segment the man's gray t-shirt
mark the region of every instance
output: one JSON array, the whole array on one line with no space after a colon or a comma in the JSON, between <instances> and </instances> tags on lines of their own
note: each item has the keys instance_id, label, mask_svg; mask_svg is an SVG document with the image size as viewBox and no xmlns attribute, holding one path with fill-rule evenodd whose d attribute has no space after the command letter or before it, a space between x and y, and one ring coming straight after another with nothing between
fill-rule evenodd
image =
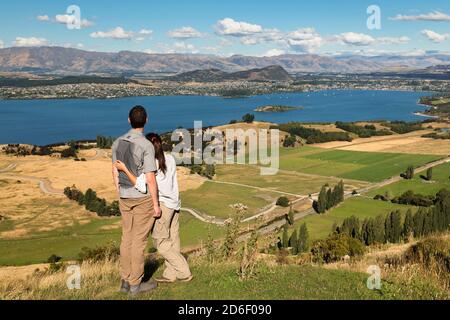
<instances>
[{"instance_id":1,"label":"man's gray t-shirt","mask_svg":"<svg viewBox=\"0 0 450 320\"><path fill-rule=\"evenodd\" d=\"M118 160L123 162L131 172L137 177L143 174L157 171L154 146L151 142L146 139L142 132L132 130L115 141L112 147L112 159L114 164ZM120 197L124 199L137 199L149 196L138 191L128 178L123 172L120 172L119 177L119 181Z\"/></svg>"}]
</instances>

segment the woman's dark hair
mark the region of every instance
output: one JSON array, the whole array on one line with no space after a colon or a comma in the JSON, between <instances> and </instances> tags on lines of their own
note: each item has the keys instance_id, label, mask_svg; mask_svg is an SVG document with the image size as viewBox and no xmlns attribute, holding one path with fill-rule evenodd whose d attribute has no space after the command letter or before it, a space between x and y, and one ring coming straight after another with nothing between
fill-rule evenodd
<instances>
[{"instance_id":1,"label":"woman's dark hair","mask_svg":"<svg viewBox=\"0 0 450 320\"><path fill-rule=\"evenodd\" d=\"M136 106L130 111L129 115L130 123L133 129L137 129L144 128L147 122L147 117L148 119L147 113L144 107L140 106Z\"/></svg>"},{"instance_id":2,"label":"woman's dark hair","mask_svg":"<svg viewBox=\"0 0 450 320\"><path fill-rule=\"evenodd\" d=\"M164 153L162 140L160 136L155 133L151 133L145 136L153 145L155 150L155 156L157 160L159 165L159 168L165 175L167 171L167 167Z\"/></svg>"}]
</instances>

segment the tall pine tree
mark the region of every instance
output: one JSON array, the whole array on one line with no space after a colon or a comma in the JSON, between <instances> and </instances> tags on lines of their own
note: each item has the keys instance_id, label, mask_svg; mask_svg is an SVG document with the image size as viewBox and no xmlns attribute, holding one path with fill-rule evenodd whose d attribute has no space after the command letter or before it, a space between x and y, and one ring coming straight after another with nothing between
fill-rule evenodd
<instances>
[{"instance_id":1,"label":"tall pine tree","mask_svg":"<svg viewBox=\"0 0 450 320\"><path fill-rule=\"evenodd\" d=\"M325 186L323 186L319 194L317 205L317 211L322 214L326 212L327 210L327 190Z\"/></svg>"},{"instance_id":2,"label":"tall pine tree","mask_svg":"<svg viewBox=\"0 0 450 320\"><path fill-rule=\"evenodd\" d=\"M297 230L294 230L294 231L289 240L289 247L293 248L292 249L292 253L293 255L297 255L298 253L298 243Z\"/></svg>"},{"instance_id":3,"label":"tall pine tree","mask_svg":"<svg viewBox=\"0 0 450 320\"><path fill-rule=\"evenodd\" d=\"M303 224L302 224L299 230L298 238L298 242L297 247L298 253L304 253L308 251L309 249L309 245L308 243L309 239L309 235L306 223L305 223Z\"/></svg>"},{"instance_id":4,"label":"tall pine tree","mask_svg":"<svg viewBox=\"0 0 450 320\"><path fill-rule=\"evenodd\" d=\"M414 224L413 215L411 209L409 209L406 214L404 223L402 235L405 242L407 242L412 235L413 237L414 231Z\"/></svg>"}]
</instances>

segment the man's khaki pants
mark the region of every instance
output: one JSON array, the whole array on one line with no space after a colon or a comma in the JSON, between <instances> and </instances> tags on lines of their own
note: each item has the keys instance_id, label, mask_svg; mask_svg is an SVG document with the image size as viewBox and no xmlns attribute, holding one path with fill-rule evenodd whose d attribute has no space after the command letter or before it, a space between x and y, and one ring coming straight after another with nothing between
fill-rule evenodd
<instances>
[{"instance_id":1,"label":"man's khaki pants","mask_svg":"<svg viewBox=\"0 0 450 320\"><path fill-rule=\"evenodd\" d=\"M162 211L162 217L155 222L152 237L153 237L155 246L159 253L165 260L165 264L166 268L164 272L163 277L171 281L188 279L191 275L191 272L188 264L181 252L179 230L179 213L162 205L161 207Z\"/></svg>"},{"instance_id":2,"label":"man's khaki pants","mask_svg":"<svg viewBox=\"0 0 450 320\"><path fill-rule=\"evenodd\" d=\"M120 209L122 216L122 228L123 230L121 248L120 247L121 255L120 260L122 280L128 281L132 287L140 284L144 276L145 260L145 250L147 246L150 233L155 221L153 217L153 203L150 197L146 197L141 199L120 199Z\"/></svg>"}]
</instances>

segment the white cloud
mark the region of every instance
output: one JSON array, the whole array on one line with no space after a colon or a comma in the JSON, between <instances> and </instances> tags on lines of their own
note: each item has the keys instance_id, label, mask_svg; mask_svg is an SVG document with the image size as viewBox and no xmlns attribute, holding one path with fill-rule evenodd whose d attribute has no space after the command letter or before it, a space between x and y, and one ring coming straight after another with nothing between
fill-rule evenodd
<instances>
[{"instance_id":1,"label":"white cloud","mask_svg":"<svg viewBox=\"0 0 450 320\"><path fill-rule=\"evenodd\" d=\"M405 36L400 36L402 37L382 37L376 38L377 43L384 44L405 44L409 43L411 39L410 38Z\"/></svg>"},{"instance_id":2,"label":"white cloud","mask_svg":"<svg viewBox=\"0 0 450 320\"><path fill-rule=\"evenodd\" d=\"M245 45L254 45L266 42L278 42L283 41L283 37L284 37L283 33L277 29L262 29L264 30L260 33L255 34L242 37L240 42Z\"/></svg>"},{"instance_id":3,"label":"white cloud","mask_svg":"<svg viewBox=\"0 0 450 320\"><path fill-rule=\"evenodd\" d=\"M131 31L125 31L122 27L118 27L116 28L106 32L100 31L94 32L89 35L93 38L104 38L122 40L131 40L135 34Z\"/></svg>"},{"instance_id":4,"label":"white cloud","mask_svg":"<svg viewBox=\"0 0 450 320\"><path fill-rule=\"evenodd\" d=\"M174 48L176 52L181 53L198 53L194 45L190 44L188 44L185 42L177 42L174 44Z\"/></svg>"},{"instance_id":5,"label":"white cloud","mask_svg":"<svg viewBox=\"0 0 450 320\"><path fill-rule=\"evenodd\" d=\"M279 49L272 49L268 51L262 56L268 57L272 57L279 56L286 54L286 51Z\"/></svg>"},{"instance_id":6,"label":"white cloud","mask_svg":"<svg viewBox=\"0 0 450 320\"><path fill-rule=\"evenodd\" d=\"M372 44L377 40L371 36L364 34L351 32L347 32L336 36L335 38L342 43L347 45L358 46L367 46Z\"/></svg>"},{"instance_id":7,"label":"white cloud","mask_svg":"<svg viewBox=\"0 0 450 320\"><path fill-rule=\"evenodd\" d=\"M56 15L55 17L55 21L56 23L69 25L70 24L74 24L75 20L75 17L72 15L62 14L64 15ZM82 19L81 22L81 28L88 28L92 26L93 26L94 23L86 19Z\"/></svg>"},{"instance_id":8,"label":"white cloud","mask_svg":"<svg viewBox=\"0 0 450 320\"><path fill-rule=\"evenodd\" d=\"M220 35L228 36L241 37L261 33L263 30L262 26L256 24L252 24L247 22L239 22L234 20L230 18L225 18L225 19L218 21L216 25L216 33Z\"/></svg>"},{"instance_id":9,"label":"white cloud","mask_svg":"<svg viewBox=\"0 0 450 320\"><path fill-rule=\"evenodd\" d=\"M99 31L91 33L90 36L93 38L111 39L120 40L134 40L138 42L142 42L153 34L153 30L146 29L142 29L138 32L128 31L125 30L121 27L115 27L117 28L107 31Z\"/></svg>"},{"instance_id":10,"label":"white cloud","mask_svg":"<svg viewBox=\"0 0 450 320\"><path fill-rule=\"evenodd\" d=\"M193 45L182 41L172 44L162 43L158 43L158 48L159 48L158 52L156 52L152 50L147 50L147 53L151 52L152 53L178 54L195 54L199 53L198 49Z\"/></svg>"},{"instance_id":11,"label":"white cloud","mask_svg":"<svg viewBox=\"0 0 450 320\"><path fill-rule=\"evenodd\" d=\"M260 39L259 39L255 37L244 37L239 41L244 45L255 45L260 43Z\"/></svg>"},{"instance_id":12,"label":"white cloud","mask_svg":"<svg viewBox=\"0 0 450 320\"><path fill-rule=\"evenodd\" d=\"M434 42L436 43L440 43L450 39L450 35L448 34L440 34L432 30L426 29L422 31L422 35L426 36L429 40Z\"/></svg>"},{"instance_id":13,"label":"white cloud","mask_svg":"<svg viewBox=\"0 0 450 320\"><path fill-rule=\"evenodd\" d=\"M299 29L290 33L286 37L286 42L289 47L295 51L300 52L313 52L319 48L323 45L324 41L320 35L312 28L302 28L304 29Z\"/></svg>"},{"instance_id":14,"label":"white cloud","mask_svg":"<svg viewBox=\"0 0 450 320\"><path fill-rule=\"evenodd\" d=\"M4 46L4 43L1 39L0 41L0 48L1 50Z\"/></svg>"},{"instance_id":15,"label":"white cloud","mask_svg":"<svg viewBox=\"0 0 450 320\"><path fill-rule=\"evenodd\" d=\"M75 44L69 43L67 43L63 45L63 47L68 48L74 48L83 49L84 47L85 46L81 43Z\"/></svg>"},{"instance_id":16,"label":"white cloud","mask_svg":"<svg viewBox=\"0 0 450 320\"><path fill-rule=\"evenodd\" d=\"M219 52L220 48L219 46L204 46L206 47L202 47L202 50L215 53Z\"/></svg>"},{"instance_id":17,"label":"white cloud","mask_svg":"<svg viewBox=\"0 0 450 320\"><path fill-rule=\"evenodd\" d=\"M168 32L168 36L172 38L179 39L181 39L200 38L204 36L202 33L192 27L183 27L181 28L172 30Z\"/></svg>"},{"instance_id":18,"label":"white cloud","mask_svg":"<svg viewBox=\"0 0 450 320\"><path fill-rule=\"evenodd\" d=\"M391 20L400 21L435 21L437 22L450 21L450 15L448 15L439 11L434 11L426 14L416 15L402 15L400 14L394 17L390 18Z\"/></svg>"},{"instance_id":19,"label":"white cloud","mask_svg":"<svg viewBox=\"0 0 450 320\"><path fill-rule=\"evenodd\" d=\"M141 29L139 32L140 36L141 35L149 36L153 34L153 30L145 29Z\"/></svg>"},{"instance_id":20,"label":"white cloud","mask_svg":"<svg viewBox=\"0 0 450 320\"><path fill-rule=\"evenodd\" d=\"M23 37L17 37L13 43L13 46L18 47L26 47L43 46L48 45L48 40L47 40L44 38L31 37L27 38Z\"/></svg>"},{"instance_id":21,"label":"white cloud","mask_svg":"<svg viewBox=\"0 0 450 320\"><path fill-rule=\"evenodd\" d=\"M50 19L48 15L38 15L37 18L37 20L42 22L46 22L50 21Z\"/></svg>"}]
</instances>

